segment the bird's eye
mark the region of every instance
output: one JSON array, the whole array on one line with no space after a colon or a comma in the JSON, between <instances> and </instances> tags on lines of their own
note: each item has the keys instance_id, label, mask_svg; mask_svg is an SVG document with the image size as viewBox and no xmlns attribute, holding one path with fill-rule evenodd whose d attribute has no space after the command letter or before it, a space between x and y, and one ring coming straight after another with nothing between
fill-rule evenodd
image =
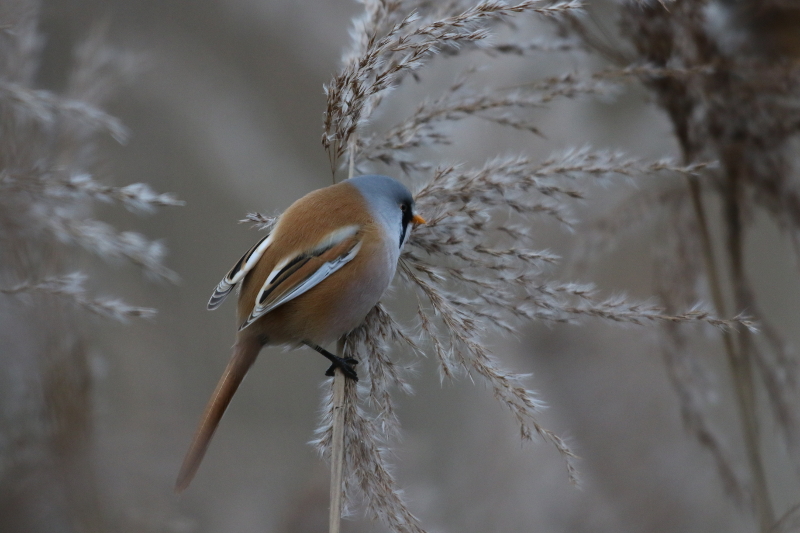
<instances>
[{"instance_id":1,"label":"bird's eye","mask_svg":"<svg viewBox=\"0 0 800 533\"><path fill-rule=\"evenodd\" d=\"M408 208L409 207L405 204L401 204L400 207L401 211L406 212Z\"/></svg>"}]
</instances>

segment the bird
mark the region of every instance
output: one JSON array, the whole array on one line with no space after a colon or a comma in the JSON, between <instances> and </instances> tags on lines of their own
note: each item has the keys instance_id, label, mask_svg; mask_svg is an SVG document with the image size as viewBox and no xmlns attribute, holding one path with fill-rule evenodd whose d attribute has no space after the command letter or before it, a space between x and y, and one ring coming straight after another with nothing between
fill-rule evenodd
<instances>
[{"instance_id":1,"label":"bird","mask_svg":"<svg viewBox=\"0 0 800 533\"><path fill-rule=\"evenodd\" d=\"M176 481L175 489L178 494L186 489L195 475L219 423L239 385L265 345L308 346L326 357L332 363L325 375L332 376L338 367L348 379L359 379L353 367L358 361L329 353L323 346L339 339L362 324L368 313L379 301L394 276L402 247L408 239L412 228L426 221L415 212L415 204L411 192L399 181L384 175L366 175L352 178L311 192L294 202L278 218L272 230L239 259L214 290L207 306L209 310L217 309L231 292L238 288L238 329L231 357L205 409Z\"/></svg>"}]
</instances>

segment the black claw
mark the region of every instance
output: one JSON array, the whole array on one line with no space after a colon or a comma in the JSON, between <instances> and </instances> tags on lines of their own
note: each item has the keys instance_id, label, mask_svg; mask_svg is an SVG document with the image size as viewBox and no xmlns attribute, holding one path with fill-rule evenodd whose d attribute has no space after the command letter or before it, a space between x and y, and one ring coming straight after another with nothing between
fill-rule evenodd
<instances>
[{"instance_id":1,"label":"black claw","mask_svg":"<svg viewBox=\"0 0 800 533\"><path fill-rule=\"evenodd\" d=\"M303 343L315 350L330 360L332 364L325 373L326 376L335 376L335 368L339 368L345 376L358 382L358 376L352 366L359 364L357 360L351 357L343 358L332 354L323 348L310 342L305 342Z\"/></svg>"},{"instance_id":2,"label":"black claw","mask_svg":"<svg viewBox=\"0 0 800 533\"><path fill-rule=\"evenodd\" d=\"M358 363L358 361L352 358L342 358L336 357L333 363L327 370L325 373L326 376L335 376L335 368L339 368L345 376L357 382L358 378L356 371L350 366Z\"/></svg>"}]
</instances>

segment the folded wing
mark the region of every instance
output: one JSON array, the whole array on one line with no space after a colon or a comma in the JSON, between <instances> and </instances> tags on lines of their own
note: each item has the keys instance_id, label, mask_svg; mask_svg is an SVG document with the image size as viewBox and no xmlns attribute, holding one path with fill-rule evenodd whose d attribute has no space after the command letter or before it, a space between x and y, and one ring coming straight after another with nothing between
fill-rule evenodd
<instances>
[{"instance_id":1,"label":"folded wing","mask_svg":"<svg viewBox=\"0 0 800 533\"><path fill-rule=\"evenodd\" d=\"M349 226L330 235L313 248L299 253L281 261L269 275L256 298L253 310L239 329L243 329L265 314L279 306L305 293L351 261L359 253L362 235L359 226Z\"/></svg>"}]
</instances>

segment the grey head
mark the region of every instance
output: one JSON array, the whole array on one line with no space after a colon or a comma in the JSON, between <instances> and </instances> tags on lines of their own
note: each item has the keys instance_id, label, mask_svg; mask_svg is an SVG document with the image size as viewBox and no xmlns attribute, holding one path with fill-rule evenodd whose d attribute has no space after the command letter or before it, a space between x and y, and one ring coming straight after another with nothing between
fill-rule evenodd
<instances>
[{"instance_id":1,"label":"grey head","mask_svg":"<svg viewBox=\"0 0 800 533\"><path fill-rule=\"evenodd\" d=\"M384 224L389 231L396 232L398 240L398 247L402 248L409 234L408 228L415 214L414 209L415 203L409 190L400 182L390 177L382 175L365 175L352 178L346 181L356 187L365 199L373 216Z\"/></svg>"}]
</instances>

